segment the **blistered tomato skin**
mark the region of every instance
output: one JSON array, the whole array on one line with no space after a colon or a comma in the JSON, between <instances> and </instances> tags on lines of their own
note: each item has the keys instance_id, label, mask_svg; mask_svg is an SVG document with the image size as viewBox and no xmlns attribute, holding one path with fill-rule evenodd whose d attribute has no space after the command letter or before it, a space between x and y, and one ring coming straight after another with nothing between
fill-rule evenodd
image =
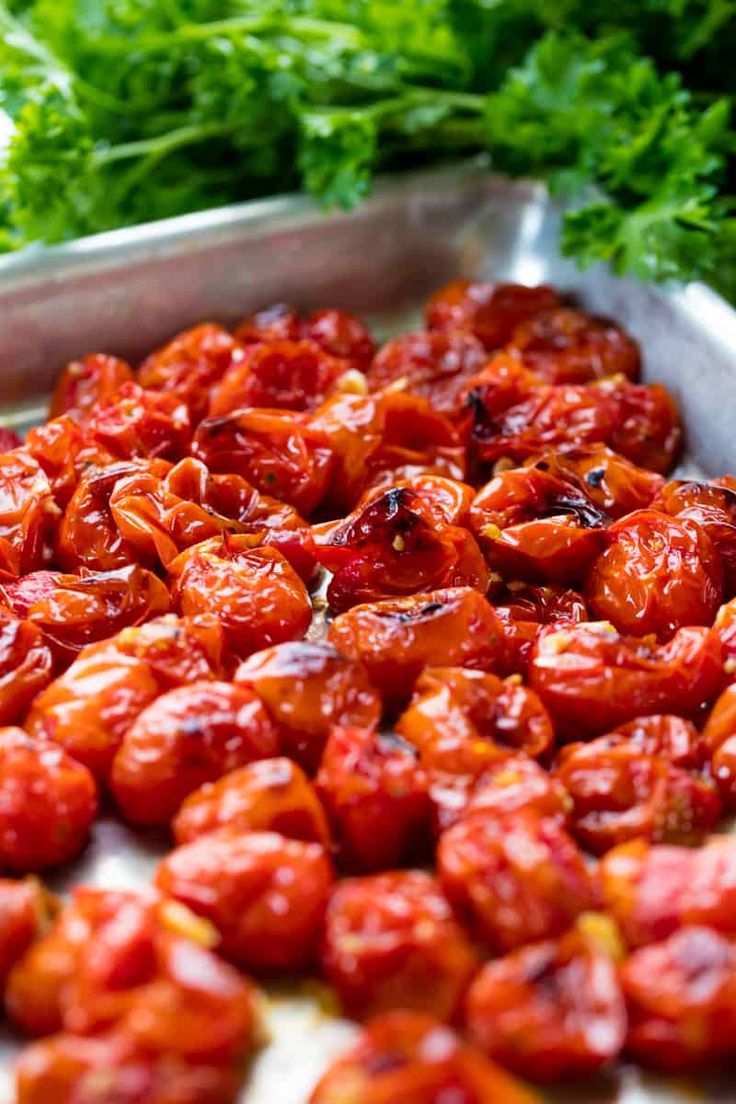
<instances>
[{"instance_id":1,"label":"blistered tomato skin","mask_svg":"<svg viewBox=\"0 0 736 1104\"><path fill-rule=\"evenodd\" d=\"M610 952L581 926L555 940L535 943L486 964L472 982L466 1001L465 1020L470 1039L493 1060L510 1069L542 1081L592 1074L619 1055L626 1037L626 1010L617 974L617 964ZM590 927L597 925L605 931L611 923L606 917L590 915Z\"/></svg>"},{"instance_id":2,"label":"blistered tomato skin","mask_svg":"<svg viewBox=\"0 0 736 1104\"><path fill-rule=\"evenodd\" d=\"M447 897L493 951L504 952L534 941L559 935L571 925L579 913L595 908L600 900L597 882L572 838L553 820L529 812L498 820L482 817L462 819L440 837L437 854L439 876Z\"/></svg>"},{"instance_id":3,"label":"blistered tomato skin","mask_svg":"<svg viewBox=\"0 0 736 1104\"><path fill-rule=\"evenodd\" d=\"M28 431L21 451L31 457L40 467L48 479L56 504L62 509L66 506L80 479L94 469L118 462L119 458L94 439L68 415L63 415L42 425L34 427Z\"/></svg>"},{"instance_id":4,"label":"blistered tomato skin","mask_svg":"<svg viewBox=\"0 0 736 1104\"><path fill-rule=\"evenodd\" d=\"M335 618L330 627L328 637L331 643L346 656L363 662L372 681L391 703L405 702L424 666L444 664L487 670L503 663L505 648L502 624L490 605L478 591L468 588L448 588L413 597L393 599L357 606Z\"/></svg>"},{"instance_id":5,"label":"blistered tomato skin","mask_svg":"<svg viewBox=\"0 0 736 1104\"><path fill-rule=\"evenodd\" d=\"M202 785L254 760L274 756L279 749L277 732L260 699L249 688L216 681L205 681L174 689L160 696L143 711L124 735L112 765L110 784L115 799L125 819L138 825L164 825L172 818L185 798Z\"/></svg>"},{"instance_id":6,"label":"blistered tomato skin","mask_svg":"<svg viewBox=\"0 0 736 1104\"><path fill-rule=\"evenodd\" d=\"M572 806L570 797L561 782L524 754L508 757L488 767L479 777L470 791L467 805L458 815L463 818L470 818L474 816L500 818L519 812L530 813L555 820L562 826L566 826Z\"/></svg>"},{"instance_id":7,"label":"blistered tomato skin","mask_svg":"<svg viewBox=\"0 0 736 1104\"><path fill-rule=\"evenodd\" d=\"M704 530L721 556L724 565L727 597L731 597L736 590L736 479L728 476L708 482L689 480L674 480L665 484L651 504L652 508L675 517L691 520Z\"/></svg>"},{"instance_id":8,"label":"blistered tomato skin","mask_svg":"<svg viewBox=\"0 0 736 1104\"><path fill-rule=\"evenodd\" d=\"M19 873L38 871L74 858L83 850L91 824L97 812L97 797L95 783L88 769L74 760L57 744L33 738L18 727L0 728L0 803L3 813L0 835L0 868Z\"/></svg>"},{"instance_id":9,"label":"blistered tomato skin","mask_svg":"<svg viewBox=\"0 0 736 1104\"><path fill-rule=\"evenodd\" d=\"M562 749L555 774L565 787L572 800L571 831L587 850L599 854L628 839L640 837L657 842L697 844L715 827L721 813L721 802L713 782L701 774L676 766L663 755L646 753L623 735L613 733L586 744L573 744Z\"/></svg>"},{"instance_id":10,"label":"blistered tomato skin","mask_svg":"<svg viewBox=\"0 0 736 1104\"><path fill-rule=\"evenodd\" d=\"M582 580L588 569L605 546L607 528L611 519L595 506L587 496L568 483L536 468L517 468L502 472L481 488L472 505L470 513L471 524L491 567L506 579L570 584Z\"/></svg>"},{"instance_id":11,"label":"blistered tomato skin","mask_svg":"<svg viewBox=\"0 0 736 1104\"><path fill-rule=\"evenodd\" d=\"M561 308L535 314L532 318L515 328L510 341L511 348L521 357L525 367L548 383L585 383L619 374L635 381L638 376L640 361L637 343L616 323L574 310Z\"/></svg>"},{"instance_id":12,"label":"blistered tomato skin","mask_svg":"<svg viewBox=\"0 0 736 1104\"><path fill-rule=\"evenodd\" d=\"M706 722L703 732L704 743L711 758L711 770L726 805L731 810L736 804L736 684L732 683L723 692L715 702Z\"/></svg>"},{"instance_id":13,"label":"blistered tomato skin","mask_svg":"<svg viewBox=\"0 0 736 1104\"><path fill-rule=\"evenodd\" d=\"M344 361L344 370L351 369L364 372L370 363L375 351L374 343L366 327L358 317L344 310L329 308L317 309L306 318L301 318L297 312L286 304L279 303L260 310L243 320L236 331L237 339L247 345L262 342L268 344L284 340L291 341L307 340L315 343L328 354Z\"/></svg>"},{"instance_id":14,"label":"blistered tomato skin","mask_svg":"<svg viewBox=\"0 0 736 1104\"><path fill-rule=\"evenodd\" d=\"M172 830L177 844L185 844L209 832L225 827L242 832L277 832L288 838L317 842L329 850L331 846L330 830L323 807L312 785L303 770L290 759L279 757L259 760L231 772L214 782L206 783L184 800L172 823Z\"/></svg>"},{"instance_id":15,"label":"blistered tomato skin","mask_svg":"<svg viewBox=\"0 0 736 1104\"><path fill-rule=\"evenodd\" d=\"M327 642L286 642L253 654L238 667L234 678L237 684L251 688L258 694L276 725L285 753L312 774L317 770L332 726L350 726L371 729L377 725L381 714L381 700L377 688L370 682L365 666L356 658L349 658Z\"/></svg>"},{"instance_id":16,"label":"blistered tomato skin","mask_svg":"<svg viewBox=\"0 0 736 1104\"><path fill-rule=\"evenodd\" d=\"M606 548L592 566L586 584L586 599L591 612L601 619L609 620L620 632L641 636L653 634L661 641L669 640L678 629L687 626L712 624L723 597L723 566L720 556L704 529L689 519L674 518L653 510L637 512L615 523L608 530Z\"/></svg>"},{"instance_id":17,"label":"blistered tomato skin","mask_svg":"<svg viewBox=\"0 0 736 1104\"><path fill-rule=\"evenodd\" d=\"M528 460L528 465L574 485L601 510L613 518L619 518L638 510L650 507L665 483L663 476L633 463L605 445L593 443L586 445L567 445L557 449L546 450Z\"/></svg>"},{"instance_id":18,"label":"blistered tomato skin","mask_svg":"<svg viewBox=\"0 0 736 1104\"><path fill-rule=\"evenodd\" d=\"M490 577L487 565L474 538L468 530L439 521L422 499L407 487L385 490L332 529L325 543L318 539L317 555L322 565L334 573L326 593L333 612L341 612L359 603L438 589L445 586L472 586L485 594Z\"/></svg>"},{"instance_id":19,"label":"blistered tomato skin","mask_svg":"<svg viewBox=\"0 0 736 1104\"><path fill-rule=\"evenodd\" d=\"M410 392L430 401L434 409L447 416L451 417L459 413L462 405L462 393L467 379L479 371L487 358L487 353L479 340L467 331L429 331L402 335L387 342L375 356L366 375L371 390L376 391L393 384L404 383Z\"/></svg>"},{"instance_id":20,"label":"blistered tomato skin","mask_svg":"<svg viewBox=\"0 0 736 1104\"><path fill-rule=\"evenodd\" d=\"M60 512L54 501L51 485L42 468L23 448L0 454L0 569L17 576L43 568L51 561L53 534L58 524Z\"/></svg>"},{"instance_id":21,"label":"blistered tomato skin","mask_svg":"<svg viewBox=\"0 0 736 1104\"><path fill-rule=\"evenodd\" d=\"M67 413L78 423L83 424L93 412L97 404L109 400L123 384L133 380L133 371L128 363L116 357L103 354L89 354L76 361L68 363L58 378L51 401L48 416L50 420Z\"/></svg>"},{"instance_id":22,"label":"blistered tomato skin","mask_svg":"<svg viewBox=\"0 0 736 1104\"><path fill-rule=\"evenodd\" d=\"M456 280L435 292L428 302L425 314L429 330L457 330L474 333L488 351L495 349L509 342L516 327L543 311L553 310L561 305L557 291L547 286L529 287L517 284L496 284Z\"/></svg>"},{"instance_id":23,"label":"blistered tomato skin","mask_svg":"<svg viewBox=\"0 0 736 1104\"><path fill-rule=\"evenodd\" d=\"M87 422L86 431L91 438L119 459L146 458L176 459L186 453L191 436L191 426L187 406L176 395L143 389L138 383L130 382L125 384L105 402L98 404Z\"/></svg>"},{"instance_id":24,"label":"blistered tomato skin","mask_svg":"<svg viewBox=\"0 0 736 1104\"><path fill-rule=\"evenodd\" d=\"M214 323L204 323L178 334L167 344L147 357L141 366L138 375L139 384L145 389L172 394L185 403L193 423L202 418L207 409L211 387L217 383L231 366L239 362L245 353L241 345L227 330Z\"/></svg>"},{"instance_id":25,"label":"blistered tomato skin","mask_svg":"<svg viewBox=\"0 0 736 1104\"><path fill-rule=\"evenodd\" d=\"M584 600L576 590L556 584L539 585L522 583L513 579L500 592L496 590L493 596L493 607L503 624L507 647L506 665L502 673L526 674L532 649L541 634L544 625L555 625L559 628L591 620Z\"/></svg>"},{"instance_id":26,"label":"blistered tomato skin","mask_svg":"<svg viewBox=\"0 0 736 1104\"><path fill-rule=\"evenodd\" d=\"M344 363L328 354L314 342L281 340L252 345L247 348L241 360L229 368L213 392L209 408L209 417L219 417L244 408L260 408L302 411L316 409L335 388L340 377L345 371Z\"/></svg>"},{"instance_id":27,"label":"blistered tomato skin","mask_svg":"<svg viewBox=\"0 0 736 1104\"><path fill-rule=\"evenodd\" d=\"M47 686L51 679L54 665L51 651L45 643L40 629L31 622L18 619L12 615L0 611L0 725L8 725L21 721L35 696Z\"/></svg>"},{"instance_id":28,"label":"blistered tomato skin","mask_svg":"<svg viewBox=\"0 0 736 1104\"><path fill-rule=\"evenodd\" d=\"M380 498L387 489L409 490L420 499L423 507L438 526L445 524L468 527L469 511L476 492L470 485L444 476L428 473L417 473L398 480L394 479L393 473L389 472L380 477L376 485L368 489L358 504L357 510ZM328 534L339 529L339 522L330 522L315 528L315 532Z\"/></svg>"},{"instance_id":29,"label":"blistered tomato skin","mask_svg":"<svg viewBox=\"0 0 736 1104\"><path fill-rule=\"evenodd\" d=\"M304 583L280 552L270 547L253 547L253 536L235 536L208 540L183 552L169 566L174 601L183 615L210 613L221 620L228 649L236 657L244 657L265 647L303 636L311 622L312 609Z\"/></svg>"},{"instance_id":30,"label":"blistered tomato skin","mask_svg":"<svg viewBox=\"0 0 736 1104\"><path fill-rule=\"evenodd\" d=\"M310 1096L309 1104L425 1104L444 1100L461 1101L465 1104L540 1104L537 1095L461 1040L449 1027L420 1012L398 1011L379 1016L368 1022L355 1044L331 1065Z\"/></svg>"},{"instance_id":31,"label":"blistered tomato skin","mask_svg":"<svg viewBox=\"0 0 736 1104\"><path fill-rule=\"evenodd\" d=\"M4 989L10 970L36 940L42 937L57 911L58 903L56 898L44 888L40 880L32 876L20 879L0 878L0 994Z\"/></svg>"},{"instance_id":32,"label":"blistered tomato skin","mask_svg":"<svg viewBox=\"0 0 736 1104\"><path fill-rule=\"evenodd\" d=\"M602 734L637 717L665 712L677 712L686 717L697 717L703 707L715 698L724 683L722 648L719 639L712 630L701 627L681 628L668 643L660 645L650 639L620 635L604 622L543 628L531 653L528 668L529 685L535 690L551 715L560 735L573 739Z\"/></svg>"},{"instance_id":33,"label":"blistered tomato skin","mask_svg":"<svg viewBox=\"0 0 736 1104\"><path fill-rule=\"evenodd\" d=\"M700 1069L707 1063L730 1056L736 1041L736 948L733 942L707 927L685 926L666 939L635 951L622 966L621 979L628 1010L627 1050L633 1057L647 1064L674 1074Z\"/></svg>"},{"instance_id":34,"label":"blistered tomato skin","mask_svg":"<svg viewBox=\"0 0 736 1104\"><path fill-rule=\"evenodd\" d=\"M349 879L338 883L333 891L326 912L322 950L322 969L328 981L333 985L348 1015L365 1018L399 1008L425 1012L442 1020L450 1020L458 1011L465 990L477 965L477 957L444 896L436 879L424 872L408 870Z\"/></svg>"},{"instance_id":35,"label":"blistered tomato skin","mask_svg":"<svg viewBox=\"0 0 736 1104\"><path fill-rule=\"evenodd\" d=\"M320 928L333 876L332 866L322 846L318 843L289 839L274 832L240 832L225 828L173 850L160 866L155 880L159 888L211 922L221 934L223 952L243 968L260 973L283 972L308 967L316 954Z\"/></svg>"},{"instance_id":36,"label":"blistered tomato skin","mask_svg":"<svg viewBox=\"0 0 736 1104\"><path fill-rule=\"evenodd\" d=\"M332 826L337 849L337 862L341 869L354 873L384 870L408 864L428 849L430 812L426 775L419 765L415 750L394 738L365 729L337 728L332 731L325 748L320 769L315 780L315 787Z\"/></svg>"}]
</instances>

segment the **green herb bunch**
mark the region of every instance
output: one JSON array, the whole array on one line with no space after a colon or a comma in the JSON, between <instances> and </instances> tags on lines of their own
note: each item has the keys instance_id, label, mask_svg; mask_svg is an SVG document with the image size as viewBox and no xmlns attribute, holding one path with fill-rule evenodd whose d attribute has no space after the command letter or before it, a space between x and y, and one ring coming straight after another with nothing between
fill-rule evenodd
<instances>
[{"instance_id":1,"label":"green herb bunch","mask_svg":"<svg viewBox=\"0 0 736 1104\"><path fill-rule=\"evenodd\" d=\"M736 298L736 222L730 197L736 140L729 120L736 51L736 0L624 0L617 6L595 0L363 0L0 0L0 245L14 249L39 240L52 241L299 187L331 206L352 207L369 191L375 171L423 164L484 150L497 171L546 179L553 191L571 197L562 232L562 250L584 266L601 260L646 279L704 277Z\"/></svg>"}]
</instances>

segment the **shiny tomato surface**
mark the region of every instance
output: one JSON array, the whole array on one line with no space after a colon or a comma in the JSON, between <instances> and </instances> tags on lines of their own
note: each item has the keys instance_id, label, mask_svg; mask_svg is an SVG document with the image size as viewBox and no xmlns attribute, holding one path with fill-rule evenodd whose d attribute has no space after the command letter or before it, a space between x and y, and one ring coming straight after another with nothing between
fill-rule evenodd
<instances>
[{"instance_id":1,"label":"shiny tomato surface","mask_svg":"<svg viewBox=\"0 0 736 1104\"><path fill-rule=\"evenodd\" d=\"M452 331L457 330L473 333L489 351L508 343L518 326L542 312L552 310L560 306L560 298L555 290L547 286L531 287L509 283L496 284L456 280L435 292L426 306L425 317L430 330Z\"/></svg>"},{"instance_id":2,"label":"shiny tomato surface","mask_svg":"<svg viewBox=\"0 0 736 1104\"><path fill-rule=\"evenodd\" d=\"M49 419L68 414L78 423L84 423L98 404L111 398L123 384L133 380L133 371L126 361L104 354L90 354L67 364L57 379L49 410Z\"/></svg>"},{"instance_id":3,"label":"shiny tomato surface","mask_svg":"<svg viewBox=\"0 0 736 1104\"><path fill-rule=\"evenodd\" d=\"M616 323L590 315L582 311L560 308L556 310L543 311L517 326L511 335L510 346L530 371L550 383L585 383L610 376L621 375L633 380L637 380L640 360L637 343Z\"/></svg>"}]
</instances>

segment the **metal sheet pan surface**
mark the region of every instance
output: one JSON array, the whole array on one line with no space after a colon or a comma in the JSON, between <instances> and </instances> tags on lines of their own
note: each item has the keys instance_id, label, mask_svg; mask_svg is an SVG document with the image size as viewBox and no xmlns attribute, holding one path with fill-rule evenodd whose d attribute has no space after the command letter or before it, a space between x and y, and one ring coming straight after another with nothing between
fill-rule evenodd
<instances>
[{"instance_id":1,"label":"metal sheet pan surface","mask_svg":"<svg viewBox=\"0 0 736 1104\"><path fill-rule=\"evenodd\" d=\"M381 336L413 323L428 292L457 276L555 283L586 307L622 321L643 344L645 378L662 380L672 390L685 419L688 447L684 468L713 475L736 469L736 311L702 284L672 291L616 279L603 269L581 274L558 255L556 241L559 212L539 185L507 182L473 163L456 168L384 181L359 211L325 216L304 198L284 197L236 206L98 236L52 249L33 249L0 261L0 423L23 427L42 417L54 375L69 358L98 349L136 359L179 329L206 318L228 322L272 301L288 301L305 308L328 304L359 311ZM240 1104L304 1104L323 1067L352 1039L356 1027L329 1014L319 990L285 984L268 993L267 1021L272 1039L255 1060ZM716 1075L706 1083L648 1077L624 1066L598 1081L556 1089L548 1098L559 1104L687 1104L697 1101L736 1103L736 1079ZM62 893L75 883L133 887L146 883L167 841L140 838L112 819L102 819L82 860L49 879ZM0 1041L0 1104L12 1101L11 1064L18 1042L7 1029Z\"/></svg>"}]
</instances>

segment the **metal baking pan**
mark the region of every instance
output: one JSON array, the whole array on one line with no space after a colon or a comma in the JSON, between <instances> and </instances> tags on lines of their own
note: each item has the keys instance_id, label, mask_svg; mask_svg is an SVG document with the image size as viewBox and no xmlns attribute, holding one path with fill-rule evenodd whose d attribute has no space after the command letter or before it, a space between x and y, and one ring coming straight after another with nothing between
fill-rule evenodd
<instances>
[{"instance_id":1,"label":"metal baking pan","mask_svg":"<svg viewBox=\"0 0 736 1104\"><path fill-rule=\"evenodd\" d=\"M0 424L24 427L41 418L55 374L69 358L91 351L107 351L135 360L178 330L205 318L230 322L270 302L287 301L304 308L330 304L358 311L381 336L418 320L420 304L431 290L457 276L555 284L592 311L610 315L627 326L643 346L645 378L662 380L670 388L685 419L688 446L685 467L711 475L736 470L733 411L736 407L736 312L710 289L698 283L676 291L655 288L596 269L582 275L556 251L559 210L539 185L491 176L480 162L386 180L356 212L326 215L305 198L283 197L238 205L93 237L54 248L34 248L0 260ZM272 1041L256 1056L241 1104L304 1104L323 1067L352 1039L356 1027L331 1016L318 989L285 985L269 991L268 1022ZM146 883L166 843L142 839L113 820L100 820L83 859L48 880L60 892L77 883L133 887ZM580 1104L691 1104L695 1101L736 1102L736 1082L714 1079L707 1084L646 1077L626 1066L602 1079L548 1093L550 1101ZM19 1042L7 1031L0 1043L0 1104L12 1101L11 1062Z\"/></svg>"}]
</instances>

